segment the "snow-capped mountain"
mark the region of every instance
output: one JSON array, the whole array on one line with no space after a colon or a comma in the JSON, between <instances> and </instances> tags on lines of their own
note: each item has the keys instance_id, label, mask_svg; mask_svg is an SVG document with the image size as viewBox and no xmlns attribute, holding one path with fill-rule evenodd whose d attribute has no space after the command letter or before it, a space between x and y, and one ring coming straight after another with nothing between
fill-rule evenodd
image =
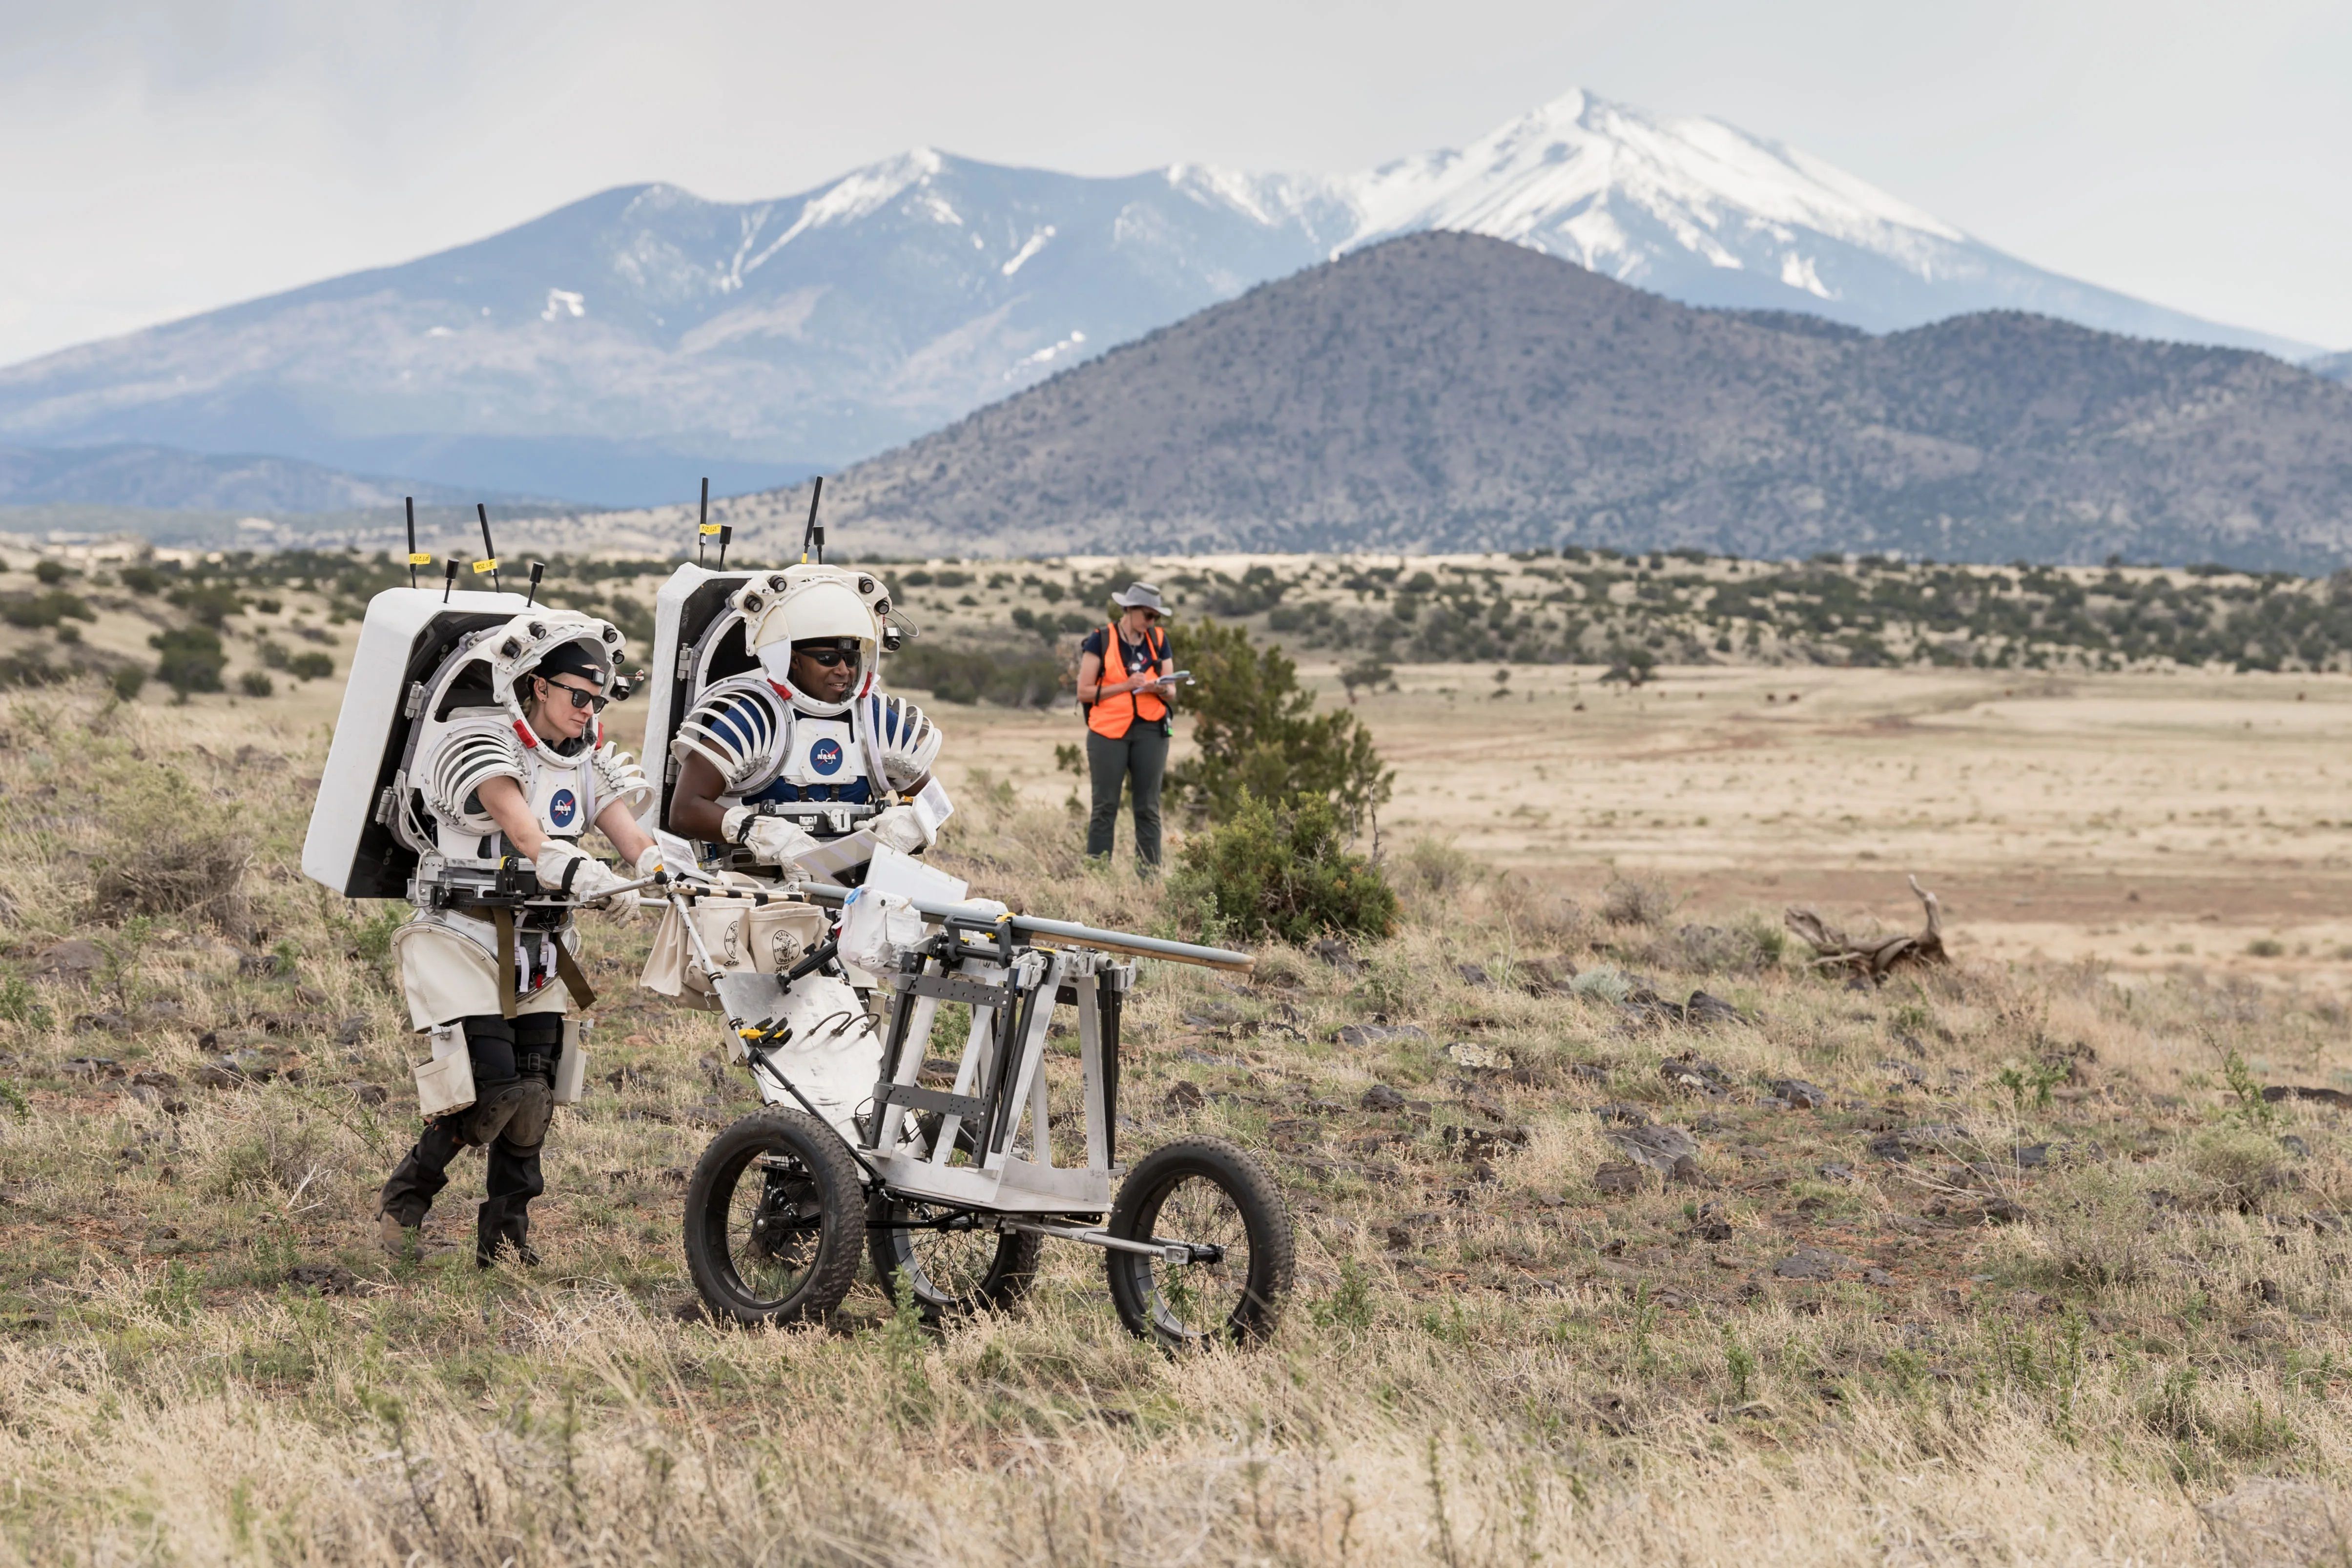
<instances>
[{"instance_id":1,"label":"snow-capped mountain","mask_svg":"<svg viewBox=\"0 0 2352 1568\"><path fill-rule=\"evenodd\" d=\"M609 190L486 240L0 369L0 439L48 446L141 440L210 451L268 451L350 468L617 503L674 498L708 472L722 489L751 489L895 445L1256 284L1399 232L1448 227L1507 238L1694 305L1804 310L1879 331L1996 306L2037 310L2113 331L2304 354L2311 348L2200 321L2031 268L1814 159L1711 120L1662 121L1579 91L1522 117L1473 144L1343 176L1246 174L1190 164L1112 179L993 166L918 148L789 199L724 205L663 184Z\"/></svg>"}]
</instances>

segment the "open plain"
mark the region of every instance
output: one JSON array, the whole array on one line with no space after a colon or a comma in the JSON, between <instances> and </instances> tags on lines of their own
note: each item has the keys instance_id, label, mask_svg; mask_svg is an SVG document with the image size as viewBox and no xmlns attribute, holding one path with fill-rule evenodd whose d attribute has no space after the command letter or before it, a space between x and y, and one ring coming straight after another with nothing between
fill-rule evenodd
<instances>
[{"instance_id":1,"label":"open plain","mask_svg":"<svg viewBox=\"0 0 2352 1568\"><path fill-rule=\"evenodd\" d=\"M396 1265L373 1250L372 1193L415 1126L384 910L325 895L293 868L352 631L290 591L228 620L232 657L303 620L338 670L269 696L110 697L95 677L8 695L0 710L0 1551L23 1563L1735 1563L2320 1562L2345 1550L2352 1152L2329 1094L2352 1087L2345 776L2352 684L2343 674L1665 664L1634 686L1590 663L1399 663L1355 702L1398 774L1379 841L1408 910L1398 935L1337 955L1273 946L1247 983L1156 967L1132 1016L1123 1101L1131 1147L1207 1130L1257 1148L1283 1176L1299 1224L1300 1289L1273 1344L1171 1362L1120 1333L1092 1255L1051 1247L1036 1291L1016 1310L929 1332L866 1281L833 1327L746 1334L702 1320L677 1256L681 1178L713 1130L751 1108L710 1022L632 989L649 927L593 921L597 1091L551 1134L539 1272L476 1271L462 1244ZM978 889L1036 910L1150 930L1177 918L1158 885L1079 863L1069 712L939 703L962 810L945 855ZM1953 963L1870 986L1813 970L1780 921L1791 903L1853 931L1916 927L1906 873L1940 896ZM427 1235L467 1240L478 1163L463 1164ZM89 636L133 650L146 633L105 611ZM1338 704L1341 663L1307 652L1304 671Z\"/></svg>"}]
</instances>

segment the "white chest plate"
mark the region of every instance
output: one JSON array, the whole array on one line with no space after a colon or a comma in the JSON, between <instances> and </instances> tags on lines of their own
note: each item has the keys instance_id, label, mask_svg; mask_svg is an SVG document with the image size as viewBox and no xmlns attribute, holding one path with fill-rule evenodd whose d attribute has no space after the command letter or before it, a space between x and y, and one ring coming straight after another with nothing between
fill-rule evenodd
<instances>
[{"instance_id":1,"label":"white chest plate","mask_svg":"<svg viewBox=\"0 0 2352 1568\"><path fill-rule=\"evenodd\" d=\"M790 740L779 778L794 786L838 786L856 784L865 778L866 769L851 725L846 720L815 718L800 713L793 718Z\"/></svg>"},{"instance_id":2,"label":"white chest plate","mask_svg":"<svg viewBox=\"0 0 2352 1568\"><path fill-rule=\"evenodd\" d=\"M525 793L543 834L576 839L592 825L598 809L595 788L597 775L593 763L593 751L584 747L576 758L565 759L551 755L542 746L528 752L527 764L533 775Z\"/></svg>"}]
</instances>

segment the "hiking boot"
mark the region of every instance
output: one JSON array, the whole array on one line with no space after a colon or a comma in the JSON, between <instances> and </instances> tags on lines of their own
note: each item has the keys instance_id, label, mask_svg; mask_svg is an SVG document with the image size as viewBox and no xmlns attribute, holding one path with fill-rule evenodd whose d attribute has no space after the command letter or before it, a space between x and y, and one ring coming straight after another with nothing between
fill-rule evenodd
<instances>
[{"instance_id":1,"label":"hiking boot","mask_svg":"<svg viewBox=\"0 0 2352 1568\"><path fill-rule=\"evenodd\" d=\"M520 1242L510 1238L501 1238L493 1253L484 1253L478 1250L477 1268L487 1269L503 1260L529 1268L538 1268L541 1263L541 1256L526 1242Z\"/></svg>"},{"instance_id":2,"label":"hiking boot","mask_svg":"<svg viewBox=\"0 0 2352 1568\"><path fill-rule=\"evenodd\" d=\"M388 1255L396 1259L411 1258L419 1256L422 1250L421 1226L404 1226L394 1215L387 1212L380 1215L379 1234L380 1245Z\"/></svg>"}]
</instances>

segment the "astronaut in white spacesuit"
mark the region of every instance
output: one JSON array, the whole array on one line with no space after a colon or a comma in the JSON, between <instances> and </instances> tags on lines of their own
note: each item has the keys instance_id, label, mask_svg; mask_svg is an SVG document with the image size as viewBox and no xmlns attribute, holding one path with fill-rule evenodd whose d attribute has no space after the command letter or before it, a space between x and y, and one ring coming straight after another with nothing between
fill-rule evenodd
<instances>
[{"instance_id":1,"label":"astronaut in white spacesuit","mask_svg":"<svg viewBox=\"0 0 2352 1568\"><path fill-rule=\"evenodd\" d=\"M517 618L484 646L489 657L466 674L490 684L456 689L422 721L410 774L436 837L415 886L425 890L416 917L394 936L413 1026L446 1037L460 1029L473 1079L472 1103L427 1120L422 1137L383 1187L378 1208L383 1244L397 1255L412 1252L418 1229L460 1148L487 1145L486 1198L478 1214L477 1261L487 1267L501 1250L534 1265L526 1205L543 1192L540 1149L552 1115L568 1012L593 999L579 964L572 907L622 900L625 879L583 849L580 839L593 824L644 878L659 868L659 851L635 819L652 790L633 759L604 741L601 719L625 646L617 628L576 612L541 608Z\"/></svg>"},{"instance_id":2,"label":"astronaut in white spacesuit","mask_svg":"<svg viewBox=\"0 0 2352 1568\"><path fill-rule=\"evenodd\" d=\"M741 850L757 867L788 867L826 844L860 832L903 853L919 855L930 846L948 808L945 793L929 778L943 736L919 707L877 690L883 626L858 582L875 582L846 568L803 564L756 578L734 598L760 669L715 682L699 694L671 746L681 766L667 816L670 830L708 846L707 858L726 858ZM863 868L854 865L828 869L826 879L856 882Z\"/></svg>"}]
</instances>

